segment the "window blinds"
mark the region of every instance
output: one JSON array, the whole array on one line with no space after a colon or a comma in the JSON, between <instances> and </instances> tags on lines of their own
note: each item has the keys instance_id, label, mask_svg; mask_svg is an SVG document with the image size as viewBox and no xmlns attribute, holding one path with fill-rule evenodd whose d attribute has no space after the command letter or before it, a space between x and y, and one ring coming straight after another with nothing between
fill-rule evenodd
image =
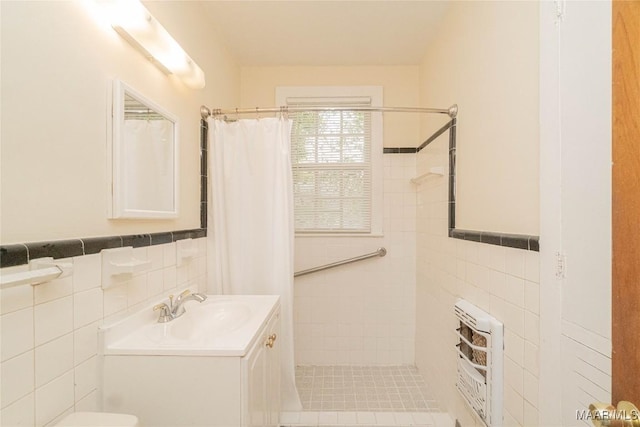
<instances>
[{"instance_id":1,"label":"window blinds","mask_svg":"<svg viewBox=\"0 0 640 427\"><path fill-rule=\"evenodd\" d=\"M301 112L290 114L293 120L291 155L292 159L294 188L296 233L369 233L371 229L372 191L371 168L371 113L352 111L326 111ZM371 99L367 97L337 98L287 98L287 105L297 107L320 106L371 106Z\"/></svg>"}]
</instances>

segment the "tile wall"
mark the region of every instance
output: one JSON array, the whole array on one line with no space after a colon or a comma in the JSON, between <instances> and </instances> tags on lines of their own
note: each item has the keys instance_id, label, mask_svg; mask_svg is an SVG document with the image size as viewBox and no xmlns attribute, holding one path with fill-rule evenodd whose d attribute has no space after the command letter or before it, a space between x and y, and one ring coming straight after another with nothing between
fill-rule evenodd
<instances>
[{"instance_id":1,"label":"tile wall","mask_svg":"<svg viewBox=\"0 0 640 427\"><path fill-rule=\"evenodd\" d=\"M98 409L97 394L98 375L97 366L97 354L98 350L97 331L102 324L113 321L165 299L167 295L177 293L185 289L206 291L206 238L196 239L198 254L179 267L176 266L176 242L134 249L134 258L152 261L151 270L135 275L120 286L103 290L101 286L101 254L95 254L57 260L74 264L72 276L36 286L24 285L0 291L0 326L1 330L0 367L1 388L0 401L0 425L43 426L53 424L68 413ZM1 269L0 274L29 269L27 265Z\"/></svg>"},{"instance_id":2,"label":"tile wall","mask_svg":"<svg viewBox=\"0 0 640 427\"><path fill-rule=\"evenodd\" d=\"M415 185L409 182L415 175L415 154L384 154L384 236L374 237L296 237L295 271L301 270L372 252L383 246L388 250L384 258L376 258L296 278L294 310L296 363L300 365L393 365L414 363L415 309L415 252L416 200Z\"/></svg>"},{"instance_id":3,"label":"tile wall","mask_svg":"<svg viewBox=\"0 0 640 427\"><path fill-rule=\"evenodd\" d=\"M448 188L446 179L435 178L419 186L417 194L416 363L442 406L465 426L483 425L468 409L455 388L456 368L455 336L454 331L458 324L453 313L453 305L460 298L466 299L504 323L505 356L504 361L504 422L506 426L538 426L538 380L539 374L538 349L540 344L539 321L539 256L538 252L448 238L447 215ZM418 174L432 166L446 165L446 141L438 141L417 155Z\"/></svg>"}]
</instances>

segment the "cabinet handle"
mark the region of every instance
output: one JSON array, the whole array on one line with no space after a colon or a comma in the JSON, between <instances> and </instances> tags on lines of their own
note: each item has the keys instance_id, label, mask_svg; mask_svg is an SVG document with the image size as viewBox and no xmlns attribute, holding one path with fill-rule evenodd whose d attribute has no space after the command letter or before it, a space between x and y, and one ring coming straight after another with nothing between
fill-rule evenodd
<instances>
[{"instance_id":1,"label":"cabinet handle","mask_svg":"<svg viewBox=\"0 0 640 427\"><path fill-rule=\"evenodd\" d=\"M268 348L273 348L275 342L277 338L277 335L274 333L269 336L265 344Z\"/></svg>"}]
</instances>

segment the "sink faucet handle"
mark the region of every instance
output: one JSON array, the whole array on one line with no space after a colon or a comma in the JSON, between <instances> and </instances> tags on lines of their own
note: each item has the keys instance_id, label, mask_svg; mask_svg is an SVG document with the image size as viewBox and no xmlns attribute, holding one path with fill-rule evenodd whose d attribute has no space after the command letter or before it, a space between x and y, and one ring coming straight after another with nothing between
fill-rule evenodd
<instances>
[{"instance_id":1,"label":"sink faucet handle","mask_svg":"<svg viewBox=\"0 0 640 427\"><path fill-rule=\"evenodd\" d=\"M154 312L155 311L164 309L165 310L169 308L167 304L165 303L161 303L156 305L153 307Z\"/></svg>"},{"instance_id":2,"label":"sink faucet handle","mask_svg":"<svg viewBox=\"0 0 640 427\"><path fill-rule=\"evenodd\" d=\"M186 289L178 296L177 300L180 300L185 297L191 294L190 290L188 289Z\"/></svg>"},{"instance_id":3,"label":"sink faucet handle","mask_svg":"<svg viewBox=\"0 0 640 427\"><path fill-rule=\"evenodd\" d=\"M172 320L172 315L170 307L165 303L162 303L158 304L153 307L153 311L161 310L160 311L160 315L158 319L159 324L160 323L164 323L169 321Z\"/></svg>"}]
</instances>

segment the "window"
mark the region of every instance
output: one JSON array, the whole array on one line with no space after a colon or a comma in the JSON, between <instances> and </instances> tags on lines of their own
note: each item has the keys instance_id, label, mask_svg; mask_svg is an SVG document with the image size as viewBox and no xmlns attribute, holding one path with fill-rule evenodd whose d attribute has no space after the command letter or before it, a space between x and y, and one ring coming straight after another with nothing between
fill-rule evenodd
<instances>
[{"instance_id":1,"label":"window","mask_svg":"<svg viewBox=\"0 0 640 427\"><path fill-rule=\"evenodd\" d=\"M381 184L382 126L381 113L350 111L333 111L329 110L289 113L293 121L291 148L294 188L295 210L295 228L297 234L312 233L344 233L379 234L381 230ZM319 87L299 88L288 87L277 89L278 104L291 107L328 106L350 107L382 105L381 87Z\"/></svg>"}]
</instances>

